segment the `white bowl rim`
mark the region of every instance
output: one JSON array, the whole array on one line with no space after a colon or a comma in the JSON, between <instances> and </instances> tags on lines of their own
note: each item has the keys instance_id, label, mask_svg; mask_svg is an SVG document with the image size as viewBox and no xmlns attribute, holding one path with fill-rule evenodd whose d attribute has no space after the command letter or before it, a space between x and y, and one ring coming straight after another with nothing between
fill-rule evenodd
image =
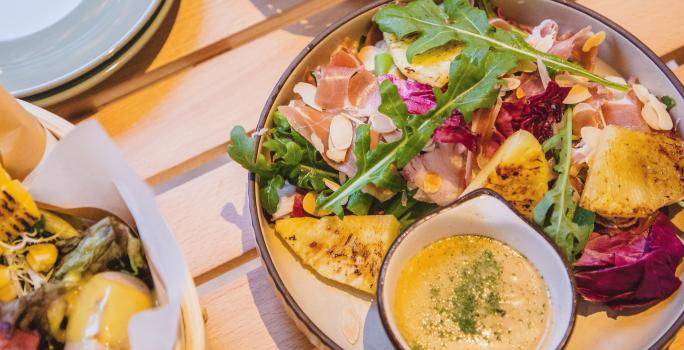
<instances>
[{"instance_id":1,"label":"white bowl rim","mask_svg":"<svg viewBox=\"0 0 684 350\"><path fill-rule=\"evenodd\" d=\"M409 235L425 223L472 200L485 196L490 197L499 201L511 210L512 213L527 224L539 237L543 241L549 245L562 261L565 273L570 281L570 295L572 296L569 322L565 327L566 331L556 349L562 349L569 339L574 329L575 322L577 315L577 304L578 300L576 290L576 285L571 265L564 256L558 247L538 225L530 221L518 212L513 206L497 193L489 189L482 188L473 191L461 197L453 203L432 212L409 226L394 240L385 256L379 273L376 294L378 306L378 311L384 330L396 348L401 349L402 343L397 335L392 329L386 309L388 306L384 296L385 281L389 267L388 267L397 249Z\"/></svg>"},{"instance_id":2,"label":"white bowl rim","mask_svg":"<svg viewBox=\"0 0 684 350\"><path fill-rule=\"evenodd\" d=\"M260 218L263 214L258 206L258 198L256 188L257 183L255 173L248 172L248 197L250 214L255 237L257 251L266 269L281 300L291 311L290 315L296 317L311 335L315 336L323 344L328 348L341 350L344 348L338 344L319 328L303 310L289 292L277 270L276 266L268 250L261 225ZM342 26L367 12L386 4L393 2L393 0L376 0L348 14L332 24L325 30L319 34L304 48L283 73L266 101L257 124L256 130L263 128L270 117L270 111L288 78L294 73L299 64L311 51ZM566 7L570 10L577 11L595 19L618 33L622 39L627 40L636 47L653 62L681 96L684 98L684 87L682 83L656 54L638 38L610 19L595 11L575 2L564 0L546 0ZM684 313L682 313L662 336L653 343L649 350L660 349L664 347L673 339L677 332L684 324ZM261 135L257 135L255 147L261 146ZM260 153L260 147L255 155Z\"/></svg>"}]
</instances>

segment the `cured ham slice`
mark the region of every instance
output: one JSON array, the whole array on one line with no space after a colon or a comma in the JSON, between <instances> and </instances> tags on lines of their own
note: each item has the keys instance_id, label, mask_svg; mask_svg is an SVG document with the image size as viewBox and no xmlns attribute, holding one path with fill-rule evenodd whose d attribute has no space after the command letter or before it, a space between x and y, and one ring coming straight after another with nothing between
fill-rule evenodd
<instances>
[{"instance_id":1,"label":"cured ham slice","mask_svg":"<svg viewBox=\"0 0 684 350\"><path fill-rule=\"evenodd\" d=\"M449 204L458 198L465 188L466 182L465 176L466 168L465 164L466 160L467 149L461 144L448 144L436 143L435 148L429 152L425 153L414 158L409 163L401 172L408 182L411 187L420 189L414 197L419 200L428 201L444 206Z\"/></svg>"},{"instance_id":2,"label":"cured ham slice","mask_svg":"<svg viewBox=\"0 0 684 350\"><path fill-rule=\"evenodd\" d=\"M344 49L341 49L332 55L329 64L319 67L316 72L317 82L317 91L315 99L316 103L322 108L328 110L344 109L346 102L351 79L362 67L362 63L356 56Z\"/></svg>"},{"instance_id":3,"label":"cured ham slice","mask_svg":"<svg viewBox=\"0 0 684 350\"><path fill-rule=\"evenodd\" d=\"M379 91L379 86L375 75L369 71L363 69L351 77L348 88L348 99L352 106L360 112L358 113L366 116L370 116L376 112L381 103L381 99Z\"/></svg>"},{"instance_id":4,"label":"cured ham slice","mask_svg":"<svg viewBox=\"0 0 684 350\"><path fill-rule=\"evenodd\" d=\"M288 106L281 106L277 108L286 117L292 128L305 138L323 155L328 148L328 140L331 121L334 114L326 112L320 112L306 105L300 100L292 100Z\"/></svg>"},{"instance_id":5,"label":"cured ham slice","mask_svg":"<svg viewBox=\"0 0 684 350\"><path fill-rule=\"evenodd\" d=\"M294 100L287 106L279 106L278 110L283 113L294 130L301 134L308 141L320 152L324 160L331 166L337 170L346 174L352 177L356 172L356 162L353 151L354 147L353 144L346 152L346 156L344 162L337 162L333 161L326 156L326 152L330 147L328 143L331 123L332 119L336 114L328 112L320 112L306 105L300 100Z\"/></svg>"},{"instance_id":6,"label":"cured ham slice","mask_svg":"<svg viewBox=\"0 0 684 350\"><path fill-rule=\"evenodd\" d=\"M637 98L633 92L630 92L620 99L607 101L603 104L602 109L604 120L607 125L614 125L624 127L635 131L650 132L650 128L641 115L641 111L643 107L642 103Z\"/></svg>"},{"instance_id":7,"label":"cured ham slice","mask_svg":"<svg viewBox=\"0 0 684 350\"><path fill-rule=\"evenodd\" d=\"M574 34L567 34L562 36L558 38L558 40L552 47L549 51L549 53L553 54L565 59L569 59L572 55L574 50L579 47L580 52L582 46L593 34L590 26L589 26L582 29Z\"/></svg>"}]
</instances>

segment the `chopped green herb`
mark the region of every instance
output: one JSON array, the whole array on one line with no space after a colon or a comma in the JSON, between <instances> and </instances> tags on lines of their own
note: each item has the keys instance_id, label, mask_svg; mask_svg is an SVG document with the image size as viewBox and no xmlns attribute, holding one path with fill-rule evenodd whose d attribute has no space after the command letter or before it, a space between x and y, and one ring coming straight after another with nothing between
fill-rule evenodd
<instances>
[{"instance_id":1,"label":"chopped green herb","mask_svg":"<svg viewBox=\"0 0 684 350\"><path fill-rule=\"evenodd\" d=\"M665 104L666 107L668 111L669 111L676 106L676 102L672 97L668 96L662 96L660 99L663 104Z\"/></svg>"}]
</instances>

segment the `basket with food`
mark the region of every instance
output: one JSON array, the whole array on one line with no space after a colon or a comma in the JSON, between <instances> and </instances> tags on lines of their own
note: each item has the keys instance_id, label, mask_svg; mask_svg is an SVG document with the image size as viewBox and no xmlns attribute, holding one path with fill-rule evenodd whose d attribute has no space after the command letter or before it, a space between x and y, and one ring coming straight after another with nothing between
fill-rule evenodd
<instances>
[{"instance_id":1,"label":"basket with food","mask_svg":"<svg viewBox=\"0 0 684 350\"><path fill-rule=\"evenodd\" d=\"M151 193L144 183L136 177L97 124L89 123L76 128L48 112L24 103L20 103L0 89L0 195L0 349L159 349L203 347L203 325L195 291L180 251L159 213Z\"/></svg>"}]
</instances>

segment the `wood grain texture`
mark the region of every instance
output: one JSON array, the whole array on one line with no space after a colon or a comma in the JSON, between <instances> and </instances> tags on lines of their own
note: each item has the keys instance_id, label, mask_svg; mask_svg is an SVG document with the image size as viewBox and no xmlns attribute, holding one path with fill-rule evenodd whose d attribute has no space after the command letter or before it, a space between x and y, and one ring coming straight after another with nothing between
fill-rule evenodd
<instances>
[{"instance_id":1,"label":"wood grain texture","mask_svg":"<svg viewBox=\"0 0 684 350\"><path fill-rule=\"evenodd\" d=\"M208 321L207 325L208 333L207 337L208 349L308 349L312 347L288 317L284 308L276 298L274 290L269 283L267 274L262 266L247 273L242 277L233 282L220 287L201 297L201 302L207 309Z\"/></svg>"},{"instance_id":2,"label":"wood grain texture","mask_svg":"<svg viewBox=\"0 0 684 350\"><path fill-rule=\"evenodd\" d=\"M158 196L157 201L165 218L182 249L193 277L198 277L240 256L255 247L247 198L247 172L236 163L229 163Z\"/></svg>"},{"instance_id":3,"label":"wood grain texture","mask_svg":"<svg viewBox=\"0 0 684 350\"><path fill-rule=\"evenodd\" d=\"M311 41L311 34L321 30L322 24L306 30L311 20L284 30L278 30L251 42L134 93L105 107L95 115L122 150L127 159L140 175L147 178L225 143L233 126L241 124L254 126L265 101L281 74L303 47ZM348 0L326 12L328 20L334 14L338 16L364 4L366 1Z\"/></svg>"},{"instance_id":4,"label":"wood grain texture","mask_svg":"<svg viewBox=\"0 0 684 350\"><path fill-rule=\"evenodd\" d=\"M660 56L665 56L683 47L684 43L684 1L680 0L578 0L577 2L605 16L614 21L636 36Z\"/></svg>"}]
</instances>

